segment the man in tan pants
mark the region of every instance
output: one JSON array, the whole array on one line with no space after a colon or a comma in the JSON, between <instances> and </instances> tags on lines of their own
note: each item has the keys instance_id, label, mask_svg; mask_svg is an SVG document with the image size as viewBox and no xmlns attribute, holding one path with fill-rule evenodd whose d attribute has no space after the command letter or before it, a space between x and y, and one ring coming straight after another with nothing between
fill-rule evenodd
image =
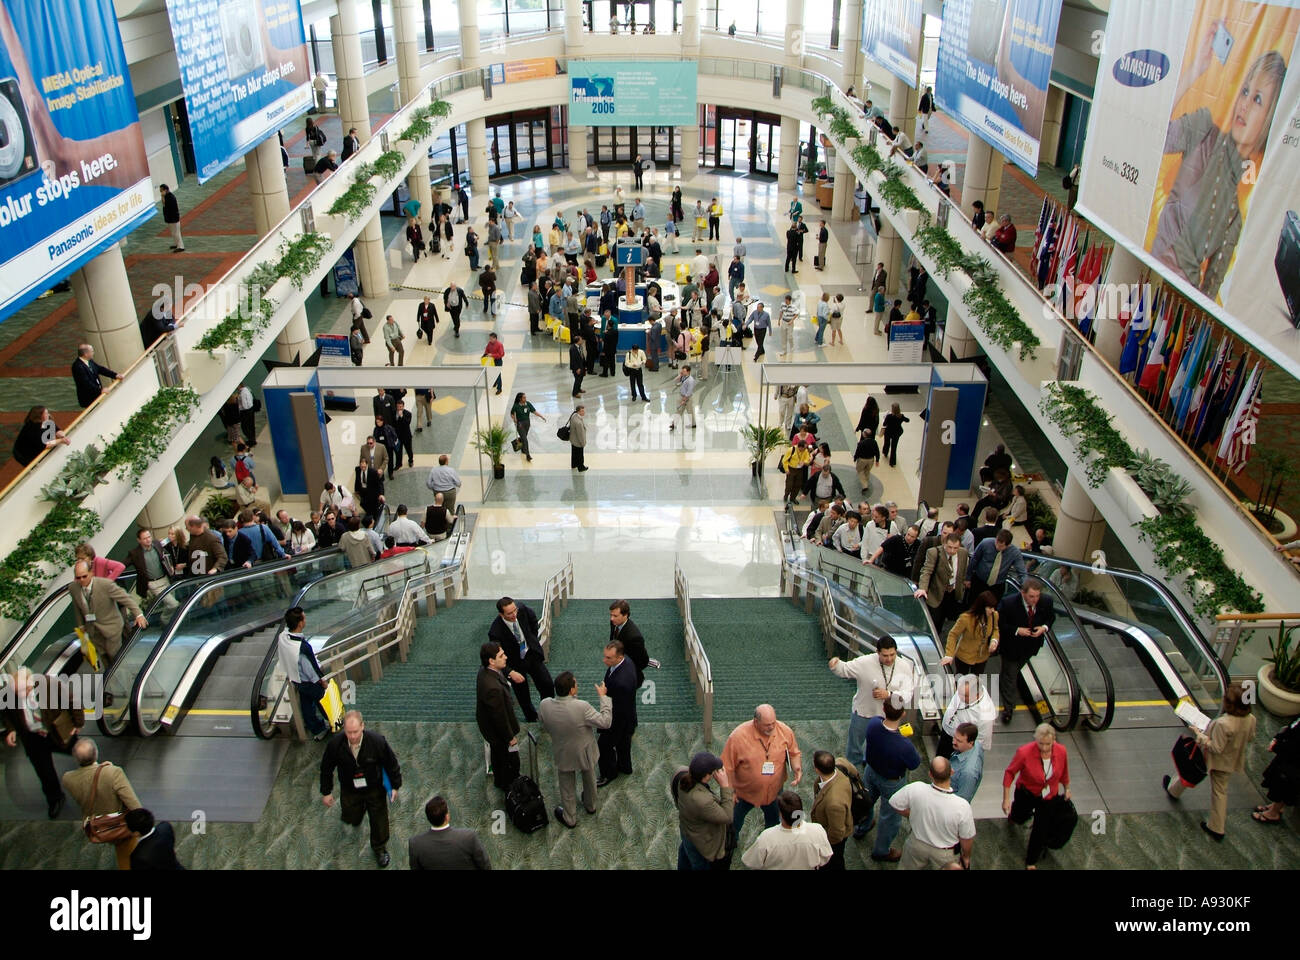
<instances>
[{"instance_id":1,"label":"man in tan pants","mask_svg":"<svg viewBox=\"0 0 1300 960\"><path fill-rule=\"evenodd\" d=\"M80 805L83 818L122 811L133 810L142 806L123 770L109 762L98 763L98 746L89 738L80 738L72 748L72 753L79 765L77 769L65 773L62 778L63 789ZM130 856L137 842L134 834L114 845L118 870L130 870ZM97 789L92 793L97 770L99 774Z\"/></svg>"}]
</instances>

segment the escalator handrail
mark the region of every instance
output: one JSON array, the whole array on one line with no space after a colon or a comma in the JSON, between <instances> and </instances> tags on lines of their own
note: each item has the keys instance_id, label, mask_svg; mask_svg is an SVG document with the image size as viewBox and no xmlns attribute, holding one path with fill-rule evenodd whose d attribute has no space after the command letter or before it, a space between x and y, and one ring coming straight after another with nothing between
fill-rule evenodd
<instances>
[{"instance_id":1,"label":"escalator handrail","mask_svg":"<svg viewBox=\"0 0 1300 960\"><path fill-rule=\"evenodd\" d=\"M5 666L25 640L29 632L53 604L67 597L72 583L62 585L42 600L5 645L0 654L0 667ZM136 575L133 570L123 573L118 579L119 583L123 578L130 577L133 584Z\"/></svg>"},{"instance_id":2,"label":"escalator handrail","mask_svg":"<svg viewBox=\"0 0 1300 960\"><path fill-rule=\"evenodd\" d=\"M1072 663L1066 654L1054 632L1049 628L1044 636L1048 646L1057 661L1069 688L1069 714L1064 726L1052 725L1064 733L1072 730L1077 726L1080 714L1079 702L1082 694L1082 689ZM1006 579L1007 589L1019 592L1021 585L1016 577L1009 575ZM1044 689L1030 658L1025 665L1031 670L1041 693ZM1051 708L1050 702L1044 692L1044 702Z\"/></svg>"},{"instance_id":3,"label":"escalator handrail","mask_svg":"<svg viewBox=\"0 0 1300 960\"><path fill-rule=\"evenodd\" d=\"M212 636L198 648L177 684L160 716L159 722L161 726L173 727L168 718L168 712L174 706L177 711L176 716L180 717L187 704L191 703L198 691L194 689L200 677L204 675L207 664L216 652L230 643L257 632L282 619L280 615L263 617L256 621L242 623L235 628Z\"/></svg>"},{"instance_id":4,"label":"escalator handrail","mask_svg":"<svg viewBox=\"0 0 1300 960\"><path fill-rule=\"evenodd\" d=\"M1078 611L1080 618L1107 630L1125 634L1146 652L1147 656L1160 672L1164 680L1173 692L1173 699L1177 702L1189 700L1195 703L1195 699L1178 671L1172 667L1164 651L1151 634L1139 625L1123 619L1085 609Z\"/></svg>"},{"instance_id":5,"label":"escalator handrail","mask_svg":"<svg viewBox=\"0 0 1300 960\"><path fill-rule=\"evenodd\" d=\"M1054 555L1042 557L1044 562L1059 564L1090 573L1102 573L1122 579L1134 580L1152 588L1163 600L1183 629L1197 647L1197 652L1215 673L1221 690L1226 690L1230 682L1226 669L1211 645L1202 635L1195 622L1183 607L1177 597L1161 581L1142 572L1107 566L1098 572L1095 565L1076 560L1065 559Z\"/></svg>"},{"instance_id":6,"label":"escalator handrail","mask_svg":"<svg viewBox=\"0 0 1300 960\"><path fill-rule=\"evenodd\" d=\"M1089 636L1072 604L1054 584L1044 578L1036 578L1042 583L1043 589L1053 600L1054 606L1065 613L1072 622L1086 648L1098 667L1101 675L1105 694L1105 711L1099 722L1090 717L1084 719L1084 726L1095 732L1105 731L1112 723L1115 711L1115 695L1113 679L1108 666ZM1085 696L1087 692L1080 683L1080 695ZM1048 633L1054 636L1056 631L1050 627Z\"/></svg>"},{"instance_id":7,"label":"escalator handrail","mask_svg":"<svg viewBox=\"0 0 1300 960\"><path fill-rule=\"evenodd\" d=\"M201 584L179 608L141 666L132 684L128 699L128 710L140 736L150 736L140 726L137 708L146 680L179 631L180 626L186 616L205 594L216 588L281 572L294 566L343 553L336 545L323 551L313 551L270 563L259 564L249 568L239 568L205 577ZM126 662L128 649L144 631L136 631L121 647L117 658L103 680L106 688L119 665ZM195 578L185 578L177 583L186 583Z\"/></svg>"}]
</instances>

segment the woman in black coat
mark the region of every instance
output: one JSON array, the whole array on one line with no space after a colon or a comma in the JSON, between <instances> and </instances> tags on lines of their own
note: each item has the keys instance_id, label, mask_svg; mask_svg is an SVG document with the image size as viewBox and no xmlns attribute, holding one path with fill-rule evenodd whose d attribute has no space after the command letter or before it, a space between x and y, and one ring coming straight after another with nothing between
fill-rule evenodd
<instances>
[{"instance_id":1,"label":"woman in black coat","mask_svg":"<svg viewBox=\"0 0 1300 960\"><path fill-rule=\"evenodd\" d=\"M879 432L880 412L878 404L873 396L869 396L863 408L855 430L860 433L869 428L872 432L873 436Z\"/></svg>"},{"instance_id":2,"label":"woman in black coat","mask_svg":"<svg viewBox=\"0 0 1300 960\"><path fill-rule=\"evenodd\" d=\"M1300 803L1300 717L1278 732L1270 743L1269 749L1275 756L1263 773L1262 784L1270 803L1256 807L1251 816L1256 822L1267 825L1280 824L1286 805L1294 806Z\"/></svg>"},{"instance_id":3,"label":"woman in black coat","mask_svg":"<svg viewBox=\"0 0 1300 960\"><path fill-rule=\"evenodd\" d=\"M903 432L903 423L910 422L909 418L902 414L899 403L892 403L890 413L884 417L883 434L885 441L881 456L888 456L890 466L896 466L897 444Z\"/></svg>"}]
</instances>

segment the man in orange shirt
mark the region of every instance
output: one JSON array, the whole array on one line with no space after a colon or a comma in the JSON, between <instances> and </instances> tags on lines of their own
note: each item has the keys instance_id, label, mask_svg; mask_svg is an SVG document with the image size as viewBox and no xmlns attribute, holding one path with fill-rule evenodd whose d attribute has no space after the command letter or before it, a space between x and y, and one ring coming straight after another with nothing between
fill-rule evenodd
<instances>
[{"instance_id":1,"label":"man in orange shirt","mask_svg":"<svg viewBox=\"0 0 1300 960\"><path fill-rule=\"evenodd\" d=\"M797 787L802 777L801 756L794 733L787 725L778 721L773 706L764 704L756 708L753 720L737 727L728 738L722 753L723 764L735 795L734 822L735 834L739 837L745 818L751 809L758 807L763 811L765 829L775 826L780 820L777 798L785 785L787 757L794 775L790 787Z\"/></svg>"}]
</instances>

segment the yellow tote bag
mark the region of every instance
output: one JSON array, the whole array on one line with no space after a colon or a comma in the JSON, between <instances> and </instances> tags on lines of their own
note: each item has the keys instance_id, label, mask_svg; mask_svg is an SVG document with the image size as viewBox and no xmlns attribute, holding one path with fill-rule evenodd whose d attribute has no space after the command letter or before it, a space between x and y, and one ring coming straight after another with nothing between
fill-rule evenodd
<instances>
[{"instance_id":1,"label":"yellow tote bag","mask_svg":"<svg viewBox=\"0 0 1300 960\"><path fill-rule=\"evenodd\" d=\"M489 366L492 364L492 360L489 356L485 355L480 358L481 366Z\"/></svg>"}]
</instances>

